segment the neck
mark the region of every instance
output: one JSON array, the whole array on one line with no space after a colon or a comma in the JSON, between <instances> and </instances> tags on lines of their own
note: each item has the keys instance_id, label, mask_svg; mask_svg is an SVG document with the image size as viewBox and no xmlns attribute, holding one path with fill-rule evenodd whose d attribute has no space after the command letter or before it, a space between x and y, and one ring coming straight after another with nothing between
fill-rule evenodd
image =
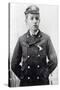
<instances>
[{"instance_id":1,"label":"neck","mask_svg":"<svg viewBox=\"0 0 60 90\"><path fill-rule=\"evenodd\" d=\"M32 30L29 31L31 36L33 35L37 35L39 31L37 28L37 31L33 33L33 32L30 31Z\"/></svg>"}]
</instances>

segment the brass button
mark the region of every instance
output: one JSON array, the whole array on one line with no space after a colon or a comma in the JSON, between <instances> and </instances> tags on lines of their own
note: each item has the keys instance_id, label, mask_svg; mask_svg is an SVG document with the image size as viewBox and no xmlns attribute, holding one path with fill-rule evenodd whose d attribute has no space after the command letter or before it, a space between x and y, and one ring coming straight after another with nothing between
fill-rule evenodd
<instances>
[{"instance_id":1,"label":"brass button","mask_svg":"<svg viewBox=\"0 0 60 90\"><path fill-rule=\"evenodd\" d=\"M37 65L37 68L41 67L39 66L41 65Z\"/></svg>"},{"instance_id":2,"label":"brass button","mask_svg":"<svg viewBox=\"0 0 60 90\"><path fill-rule=\"evenodd\" d=\"M28 66L28 69L30 69L30 66Z\"/></svg>"},{"instance_id":3,"label":"brass button","mask_svg":"<svg viewBox=\"0 0 60 90\"><path fill-rule=\"evenodd\" d=\"M38 54L38 57L40 57L40 54Z\"/></svg>"},{"instance_id":4,"label":"brass button","mask_svg":"<svg viewBox=\"0 0 60 90\"><path fill-rule=\"evenodd\" d=\"M29 38L29 35L27 35L27 38Z\"/></svg>"},{"instance_id":5,"label":"brass button","mask_svg":"<svg viewBox=\"0 0 60 90\"><path fill-rule=\"evenodd\" d=\"M40 38L40 35L39 36Z\"/></svg>"},{"instance_id":6,"label":"brass button","mask_svg":"<svg viewBox=\"0 0 60 90\"><path fill-rule=\"evenodd\" d=\"M28 81L30 78L31 77L28 77Z\"/></svg>"},{"instance_id":7,"label":"brass button","mask_svg":"<svg viewBox=\"0 0 60 90\"><path fill-rule=\"evenodd\" d=\"M26 56L29 58L31 56Z\"/></svg>"},{"instance_id":8,"label":"brass button","mask_svg":"<svg viewBox=\"0 0 60 90\"><path fill-rule=\"evenodd\" d=\"M39 79L39 76L37 76L37 79Z\"/></svg>"}]
</instances>

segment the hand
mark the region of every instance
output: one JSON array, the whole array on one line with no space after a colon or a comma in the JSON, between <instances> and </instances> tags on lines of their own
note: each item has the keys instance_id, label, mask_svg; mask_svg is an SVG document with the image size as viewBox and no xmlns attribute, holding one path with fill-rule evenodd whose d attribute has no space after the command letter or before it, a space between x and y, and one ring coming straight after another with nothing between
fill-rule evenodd
<instances>
[{"instance_id":1,"label":"hand","mask_svg":"<svg viewBox=\"0 0 60 90\"><path fill-rule=\"evenodd\" d=\"M44 72L43 75L44 73L44 78L50 77L49 76L49 72L48 68L45 68Z\"/></svg>"},{"instance_id":2,"label":"hand","mask_svg":"<svg viewBox=\"0 0 60 90\"><path fill-rule=\"evenodd\" d=\"M41 76L43 79L47 79L49 76L49 72L48 68L43 67L41 71Z\"/></svg>"}]
</instances>

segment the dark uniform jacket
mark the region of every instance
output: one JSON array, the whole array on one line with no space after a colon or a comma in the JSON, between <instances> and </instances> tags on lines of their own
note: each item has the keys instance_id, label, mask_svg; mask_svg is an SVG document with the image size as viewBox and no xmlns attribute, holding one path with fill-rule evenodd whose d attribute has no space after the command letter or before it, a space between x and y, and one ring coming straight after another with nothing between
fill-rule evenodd
<instances>
[{"instance_id":1,"label":"dark uniform jacket","mask_svg":"<svg viewBox=\"0 0 60 90\"><path fill-rule=\"evenodd\" d=\"M11 67L13 71L21 81L20 85L23 86L28 85L26 86L31 85L42 85L49 84L49 80L48 78L50 73L56 68L57 64L57 59L55 51L49 36L44 33L40 31L38 33L36 36L31 36L29 32L28 30L28 32L24 34L24 35L19 38L15 48L14 51L11 64ZM22 62L22 65L19 64ZM48 57L48 61L47 63L47 59Z\"/></svg>"}]
</instances>

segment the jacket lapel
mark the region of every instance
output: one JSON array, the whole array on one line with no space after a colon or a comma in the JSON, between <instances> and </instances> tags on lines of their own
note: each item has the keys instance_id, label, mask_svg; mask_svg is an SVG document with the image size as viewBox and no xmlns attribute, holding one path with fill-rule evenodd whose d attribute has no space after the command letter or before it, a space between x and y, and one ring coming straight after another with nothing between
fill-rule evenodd
<instances>
[{"instance_id":1,"label":"jacket lapel","mask_svg":"<svg viewBox=\"0 0 60 90\"><path fill-rule=\"evenodd\" d=\"M41 36L41 32L39 31L37 35L38 36L31 36L29 31L27 32L26 41L29 46L30 46L35 44L40 41Z\"/></svg>"}]
</instances>

